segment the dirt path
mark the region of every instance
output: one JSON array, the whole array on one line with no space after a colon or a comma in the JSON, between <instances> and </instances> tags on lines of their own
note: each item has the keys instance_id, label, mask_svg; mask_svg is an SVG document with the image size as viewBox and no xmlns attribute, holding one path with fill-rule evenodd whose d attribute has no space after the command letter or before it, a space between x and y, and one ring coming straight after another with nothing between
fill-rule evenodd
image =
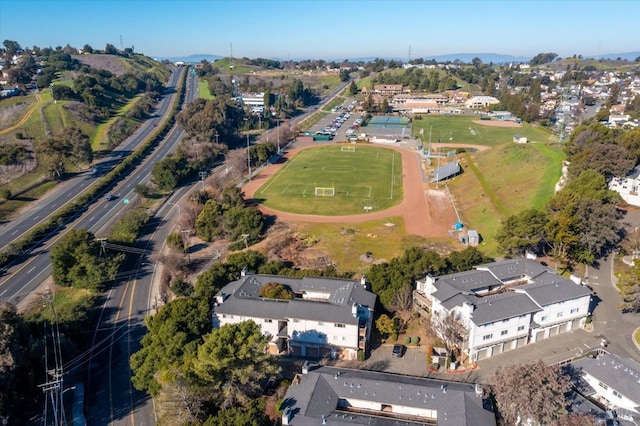
<instances>
[{"instance_id":1,"label":"dirt path","mask_svg":"<svg viewBox=\"0 0 640 426\"><path fill-rule=\"evenodd\" d=\"M42 101L40 96L41 95L37 94L35 95L37 102L29 108L23 117L15 124L7 128L0 130L0 134L5 134L17 129L23 125L29 119L31 115L38 105L40 105Z\"/></svg>"},{"instance_id":2,"label":"dirt path","mask_svg":"<svg viewBox=\"0 0 640 426\"><path fill-rule=\"evenodd\" d=\"M356 223L382 219L388 217L401 216L405 219L406 233L426 237L446 237L456 220L455 213L447 195L444 190L427 189L422 176L422 160L418 153L404 149L388 146L384 147L401 152L404 176L403 181L403 200L400 204L385 210L362 214L339 216L324 216L296 214L274 210L263 206L259 206L260 210L264 213L285 221L292 221L326 223ZM251 199L259 188L285 164L283 163L269 166L264 169L247 184L243 188L246 198ZM284 155L287 160L293 158L300 150L323 145L317 144L311 146L307 146L291 149Z\"/></svg>"}]
</instances>

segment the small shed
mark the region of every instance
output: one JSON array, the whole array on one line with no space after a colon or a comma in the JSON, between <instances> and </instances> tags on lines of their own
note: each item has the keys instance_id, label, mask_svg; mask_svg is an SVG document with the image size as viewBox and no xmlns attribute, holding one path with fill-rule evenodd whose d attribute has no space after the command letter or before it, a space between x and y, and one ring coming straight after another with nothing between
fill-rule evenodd
<instances>
[{"instance_id":1,"label":"small shed","mask_svg":"<svg viewBox=\"0 0 640 426\"><path fill-rule=\"evenodd\" d=\"M467 244L470 246L478 246L480 242L480 236L476 230L468 230L467 233Z\"/></svg>"},{"instance_id":2,"label":"small shed","mask_svg":"<svg viewBox=\"0 0 640 426\"><path fill-rule=\"evenodd\" d=\"M519 134L515 134L513 137L513 142L515 143L524 144L528 143L528 138L525 136Z\"/></svg>"},{"instance_id":3,"label":"small shed","mask_svg":"<svg viewBox=\"0 0 640 426\"><path fill-rule=\"evenodd\" d=\"M437 182L451 178L461 173L462 169L457 161L453 161L445 165L434 170L434 176L431 180L432 183Z\"/></svg>"}]
</instances>

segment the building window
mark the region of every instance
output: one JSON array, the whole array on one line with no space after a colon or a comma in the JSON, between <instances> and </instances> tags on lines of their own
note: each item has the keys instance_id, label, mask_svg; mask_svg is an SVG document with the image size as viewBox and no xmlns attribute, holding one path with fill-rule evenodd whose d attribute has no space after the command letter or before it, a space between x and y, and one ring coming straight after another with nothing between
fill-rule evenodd
<instances>
[{"instance_id":1,"label":"building window","mask_svg":"<svg viewBox=\"0 0 640 426\"><path fill-rule=\"evenodd\" d=\"M541 322L545 322L547 320L547 316L542 316L540 319Z\"/></svg>"},{"instance_id":2,"label":"building window","mask_svg":"<svg viewBox=\"0 0 640 426\"><path fill-rule=\"evenodd\" d=\"M613 395L621 399L622 397L622 395L618 392L614 390L612 390Z\"/></svg>"},{"instance_id":3,"label":"building window","mask_svg":"<svg viewBox=\"0 0 640 426\"><path fill-rule=\"evenodd\" d=\"M492 338L493 336L493 334L488 334L483 336L483 340L488 340Z\"/></svg>"},{"instance_id":4,"label":"building window","mask_svg":"<svg viewBox=\"0 0 640 426\"><path fill-rule=\"evenodd\" d=\"M345 324L337 323L335 323L334 326L340 328L345 328Z\"/></svg>"},{"instance_id":5,"label":"building window","mask_svg":"<svg viewBox=\"0 0 640 426\"><path fill-rule=\"evenodd\" d=\"M519 326L518 329L518 331L523 331L525 327L523 326Z\"/></svg>"},{"instance_id":6,"label":"building window","mask_svg":"<svg viewBox=\"0 0 640 426\"><path fill-rule=\"evenodd\" d=\"M508 330L505 330L501 331L501 336L504 336L508 334Z\"/></svg>"},{"instance_id":7,"label":"building window","mask_svg":"<svg viewBox=\"0 0 640 426\"><path fill-rule=\"evenodd\" d=\"M301 321L298 319L292 319L292 322L294 323L298 323Z\"/></svg>"},{"instance_id":8,"label":"building window","mask_svg":"<svg viewBox=\"0 0 640 426\"><path fill-rule=\"evenodd\" d=\"M318 322L318 326L325 326L325 323L323 322Z\"/></svg>"},{"instance_id":9,"label":"building window","mask_svg":"<svg viewBox=\"0 0 640 426\"><path fill-rule=\"evenodd\" d=\"M605 384L601 382L599 382L598 385L604 389L607 390L608 388L609 387Z\"/></svg>"},{"instance_id":10,"label":"building window","mask_svg":"<svg viewBox=\"0 0 640 426\"><path fill-rule=\"evenodd\" d=\"M563 312L558 312L557 315L557 317L562 317L563 316Z\"/></svg>"},{"instance_id":11,"label":"building window","mask_svg":"<svg viewBox=\"0 0 640 426\"><path fill-rule=\"evenodd\" d=\"M270 319L264 319L264 322L267 323L272 323L272 320Z\"/></svg>"},{"instance_id":12,"label":"building window","mask_svg":"<svg viewBox=\"0 0 640 426\"><path fill-rule=\"evenodd\" d=\"M572 309L571 309L570 313L571 311L571 315L572 314L578 313L579 309L580 308L574 308Z\"/></svg>"}]
</instances>

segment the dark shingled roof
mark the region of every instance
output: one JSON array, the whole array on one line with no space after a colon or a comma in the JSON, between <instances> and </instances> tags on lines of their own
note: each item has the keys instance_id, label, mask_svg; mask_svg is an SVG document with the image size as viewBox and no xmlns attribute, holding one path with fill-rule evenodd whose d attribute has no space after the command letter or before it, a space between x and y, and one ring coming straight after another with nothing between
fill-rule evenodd
<instances>
[{"instance_id":1,"label":"dark shingled roof","mask_svg":"<svg viewBox=\"0 0 640 426\"><path fill-rule=\"evenodd\" d=\"M321 367L299 376L300 382L290 386L283 401L283 407L288 407L292 413L290 424L296 426L321 425L324 416L328 425L367 425L390 426L424 424L419 418L410 419L379 416L379 412L372 410L370 415L366 412L346 412L338 409L338 403L341 398L392 406L399 405L416 409L433 410L437 411L437 424L443 426L459 426L463 425L492 426L496 424L495 416L488 403L475 393L475 388L473 384L449 382L417 377L403 376L365 370L356 370L327 367Z\"/></svg>"},{"instance_id":2,"label":"dark shingled roof","mask_svg":"<svg viewBox=\"0 0 640 426\"><path fill-rule=\"evenodd\" d=\"M373 309L377 296L368 290L358 281L317 277L296 278L270 275L247 275L223 287L217 294L227 296L224 302L215 307L216 314L226 314L260 318L279 319L289 318L352 324L358 325L359 318L352 315L353 303ZM321 294L325 297L321 299L308 299L278 300L261 298L259 293L260 287L269 282L275 282L289 286L294 293L308 293Z\"/></svg>"}]
</instances>

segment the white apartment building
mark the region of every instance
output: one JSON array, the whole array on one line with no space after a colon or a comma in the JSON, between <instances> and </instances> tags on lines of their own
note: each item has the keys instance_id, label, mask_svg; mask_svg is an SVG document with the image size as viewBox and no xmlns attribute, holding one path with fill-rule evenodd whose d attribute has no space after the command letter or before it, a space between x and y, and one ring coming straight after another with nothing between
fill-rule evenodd
<instances>
[{"instance_id":1,"label":"white apartment building","mask_svg":"<svg viewBox=\"0 0 640 426\"><path fill-rule=\"evenodd\" d=\"M478 266L473 270L440 277L427 276L424 281L418 281L414 295L414 305L421 314L431 313L435 316L453 316L467 331L462 349L472 361L484 359L583 326L590 311L591 291L579 282L564 278L552 270L532 259L510 259Z\"/></svg>"},{"instance_id":2,"label":"white apartment building","mask_svg":"<svg viewBox=\"0 0 640 426\"><path fill-rule=\"evenodd\" d=\"M604 353L595 358L586 357L570 363L584 382L577 385L585 395L597 400L612 410L616 410L619 417L628 420L640 420L640 363L630 358L623 358L617 355L609 353Z\"/></svg>"},{"instance_id":3,"label":"white apartment building","mask_svg":"<svg viewBox=\"0 0 640 426\"><path fill-rule=\"evenodd\" d=\"M365 280L357 281L315 277L294 278L270 275L248 275L243 273L239 280L230 283L221 289L217 296L213 316L214 327L251 320L259 325L263 334L270 336L269 351L275 354L289 354L308 357L325 357L351 359L356 359L358 350L365 350L371 332L376 295L369 291ZM276 282L289 288L295 294L292 300L269 299L260 296L260 289L264 284Z\"/></svg>"}]
</instances>

